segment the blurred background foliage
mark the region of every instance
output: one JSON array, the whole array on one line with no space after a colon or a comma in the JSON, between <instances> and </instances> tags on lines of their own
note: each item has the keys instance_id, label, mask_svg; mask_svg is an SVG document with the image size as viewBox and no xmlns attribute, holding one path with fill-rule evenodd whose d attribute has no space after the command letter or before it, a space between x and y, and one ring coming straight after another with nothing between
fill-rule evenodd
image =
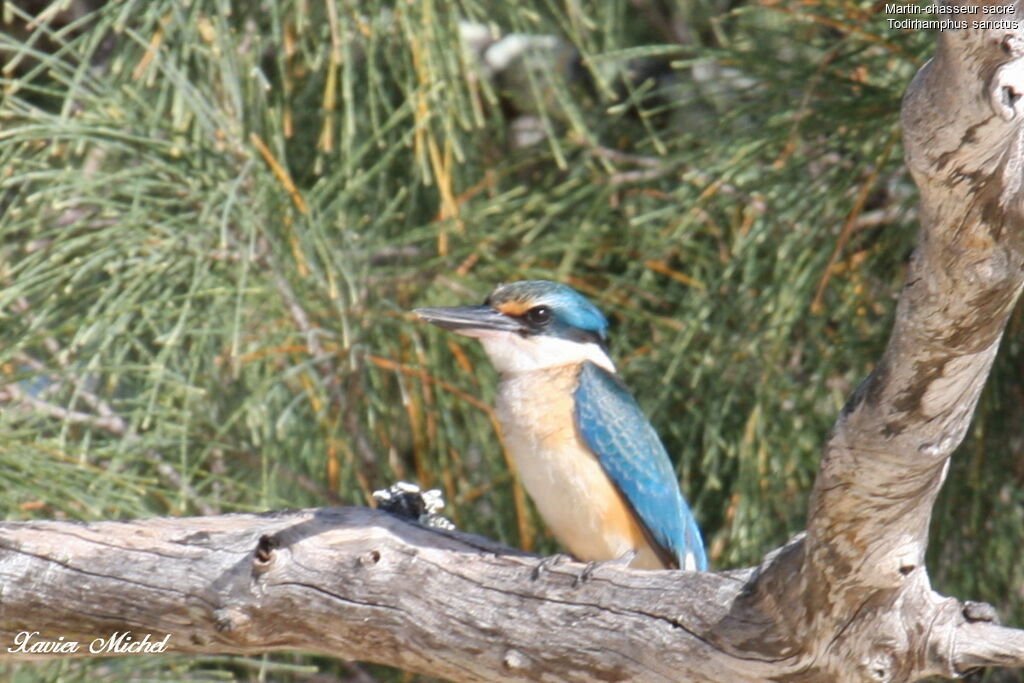
<instances>
[{"instance_id":1,"label":"blurred background foliage","mask_svg":"<svg viewBox=\"0 0 1024 683\"><path fill-rule=\"evenodd\" d=\"M933 48L934 34L888 30L880 3L770 0L580 0L146 1L4 2L0 35L0 511L8 519L101 519L370 503L370 493L401 478L444 490L448 513L461 528L546 554L557 549L508 471L491 412L496 377L477 345L413 321L411 307L479 302L497 282L534 277L563 280L591 297L613 320L613 357L669 448L719 569L749 565L802 529L821 444L845 399L883 349L915 230L915 189L903 165L897 112L906 84ZM934 521L929 566L938 590L995 603L1009 621L1023 622L1020 315L1013 322L971 436L956 457ZM119 680L125 677L357 680L402 678L384 669L292 654L259 658L155 658L7 667L14 679Z\"/></svg>"}]
</instances>

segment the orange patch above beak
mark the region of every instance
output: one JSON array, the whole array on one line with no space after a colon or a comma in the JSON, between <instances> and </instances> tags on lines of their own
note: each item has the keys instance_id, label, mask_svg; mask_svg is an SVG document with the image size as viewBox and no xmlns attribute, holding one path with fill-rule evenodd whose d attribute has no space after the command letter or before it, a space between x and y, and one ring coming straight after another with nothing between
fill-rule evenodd
<instances>
[{"instance_id":1,"label":"orange patch above beak","mask_svg":"<svg viewBox=\"0 0 1024 683\"><path fill-rule=\"evenodd\" d=\"M534 306L531 303L518 300L511 300L500 303L495 308L503 314L513 317L518 317L524 314Z\"/></svg>"}]
</instances>

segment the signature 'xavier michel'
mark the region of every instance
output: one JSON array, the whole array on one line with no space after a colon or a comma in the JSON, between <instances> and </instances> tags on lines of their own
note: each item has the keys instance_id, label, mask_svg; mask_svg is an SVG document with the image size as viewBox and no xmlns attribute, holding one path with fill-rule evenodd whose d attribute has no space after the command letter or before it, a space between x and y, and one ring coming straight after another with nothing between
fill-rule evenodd
<instances>
[{"instance_id":1,"label":"signature 'xavier michel'","mask_svg":"<svg viewBox=\"0 0 1024 683\"><path fill-rule=\"evenodd\" d=\"M524 486L555 535L578 558L589 562L631 558L630 566L654 569L676 567L701 571L708 567L699 529L679 489L673 467L656 433L619 377L607 352L607 320L597 308L569 286L549 281L523 281L497 286L482 306L423 308L414 311L425 321L480 340L501 376L496 410Z\"/></svg>"}]
</instances>

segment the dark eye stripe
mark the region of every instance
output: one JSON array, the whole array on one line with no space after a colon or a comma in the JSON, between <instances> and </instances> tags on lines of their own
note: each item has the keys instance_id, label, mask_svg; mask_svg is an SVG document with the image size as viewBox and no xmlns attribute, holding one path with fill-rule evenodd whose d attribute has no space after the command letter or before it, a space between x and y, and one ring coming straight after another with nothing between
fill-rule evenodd
<instances>
[{"instance_id":1,"label":"dark eye stripe","mask_svg":"<svg viewBox=\"0 0 1024 683\"><path fill-rule=\"evenodd\" d=\"M571 341L582 343L592 343L597 344L602 350L608 351L607 341L602 336L595 332L567 326L560 326L558 336Z\"/></svg>"},{"instance_id":2,"label":"dark eye stripe","mask_svg":"<svg viewBox=\"0 0 1024 683\"><path fill-rule=\"evenodd\" d=\"M537 323L531 320L529 313L518 317L526 323L529 330L527 334L532 334L551 336L579 343L594 343L604 350L608 350L607 340L597 332L575 327L560 320L551 309L546 309L552 313L543 323Z\"/></svg>"}]
</instances>

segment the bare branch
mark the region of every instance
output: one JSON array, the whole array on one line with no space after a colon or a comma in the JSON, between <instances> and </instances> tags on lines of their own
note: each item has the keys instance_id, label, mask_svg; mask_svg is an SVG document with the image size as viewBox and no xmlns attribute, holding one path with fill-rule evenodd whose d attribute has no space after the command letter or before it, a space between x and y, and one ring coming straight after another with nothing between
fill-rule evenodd
<instances>
[{"instance_id":1,"label":"bare branch","mask_svg":"<svg viewBox=\"0 0 1024 683\"><path fill-rule=\"evenodd\" d=\"M1004 627L991 623L965 623L958 630L953 648L953 669L962 674L976 668L996 666L1011 667L1021 667L1024 662L1024 631Z\"/></svg>"},{"instance_id":2,"label":"bare branch","mask_svg":"<svg viewBox=\"0 0 1024 683\"><path fill-rule=\"evenodd\" d=\"M728 616L728 606L743 585L742 574L653 573L609 567L597 569L591 581L577 582L584 565L565 563L535 574L536 559L477 537L439 532L366 509L342 508L271 514L93 523L35 522L0 524L0 585L4 586L0 625L0 660L45 658L68 655L7 650L22 631L38 631L37 642L80 633L82 643L131 628L136 640L148 633L156 641L169 634L168 651L253 653L281 649L300 649L394 665L460 680L493 680L496 674L521 679L589 680L593 674L617 678L643 675L648 680L677 680L677 676L708 677L716 670L737 673L733 680L760 678L768 669L759 661L722 654L701 636ZM89 656L87 646L75 655Z\"/></svg>"},{"instance_id":3,"label":"bare branch","mask_svg":"<svg viewBox=\"0 0 1024 683\"><path fill-rule=\"evenodd\" d=\"M801 562L804 541L798 538L766 559L761 568L722 573L648 572L611 566L598 567L588 580L579 581L584 565L570 562L549 564L539 573L537 559L478 537L419 526L384 513L358 508L334 508L269 514L91 523L53 522L0 523L0 645L0 660L38 660L70 655L29 649L61 637L83 643L74 656L90 656L89 644L130 630L133 641L167 642L167 652L246 653L296 649L387 664L459 680L730 680L860 680L864 675L817 675L823 656L843 660L842 651L806 647L785 634L799 631L754 606L769 604L755 593L767 587L759 578ZM960 603L931 594L923 571L918 571L903 599L927 606L927 617L902 646L932 650L930 658L945 664L919 673L953 675L978 664L1024 665L1021 632L966 620ZM849 628L860 640L874 638L877 621L848 618ZM786 597L786 589L771 585L777 599ZM876 659L868 663L879 671L889 664Z\"/></svg>"},{"instance_id":4,"label":"bare branch","mask_svg":"<svg viewBox=\"0 0 1024 683\"><path fill-rule=\"evenodd\" d=\"M949 456L962 440L1024 280L1024 242L1021 231L1021 116L1010 122L995 116L985 90L963 86L964 78L987 83L988 88L1000 87L991 76L1007 58L999 39L985 32L944 32L936 58L922 69L908 92L903 111L908 162L922 193L922 235L910 265L890 342L879 365L848 402L829 440L811 503L809 534L813 581L837 574L837 569L859 575L845 596L830 593L835 604L850 608L866 586L897 589L912 570L922 565L933 502L946 473Z\"/></svg>"}]
</instances>

